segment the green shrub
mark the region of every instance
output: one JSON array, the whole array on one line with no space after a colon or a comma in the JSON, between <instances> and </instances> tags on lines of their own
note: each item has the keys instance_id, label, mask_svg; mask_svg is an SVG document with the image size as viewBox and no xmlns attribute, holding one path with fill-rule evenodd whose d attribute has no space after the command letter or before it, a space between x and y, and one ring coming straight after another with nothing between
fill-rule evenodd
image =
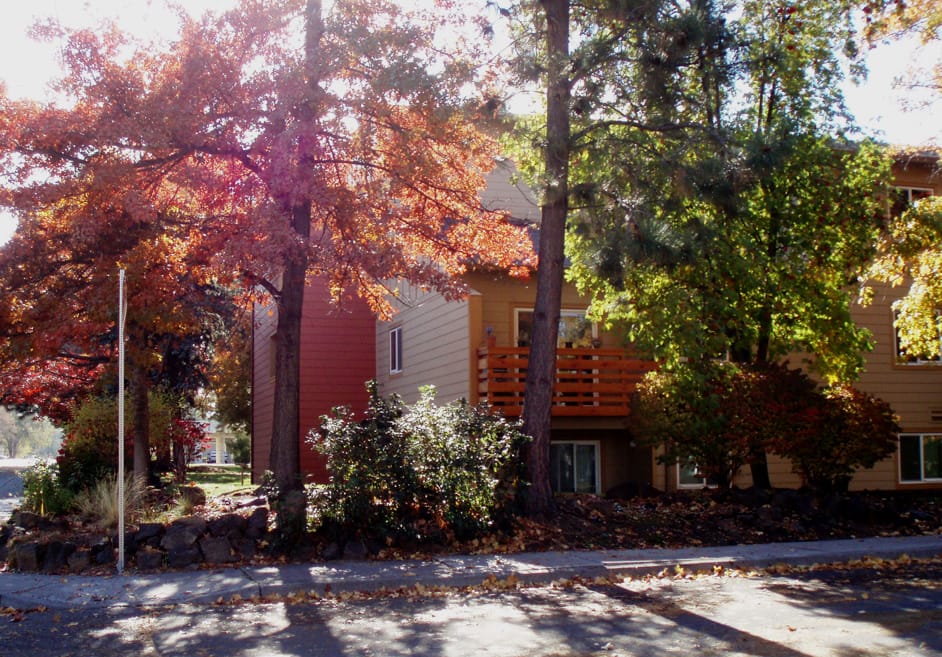
<instances>
[{"instance_id":1,"label":"green shrub","mask_svg":"<svg viewBox=\"0 0 942 657\"><path fill-rule=\"evenodd\" d=\"M706 362L697 367L683 365L675 369L650 372L639 386L633 404L631 429L639 442L662 448L662 453L658 456L659 462L671 464L693 462L704 476L722 487L728 487L740 468L747 463L750 453L750 445L743 438L728 431L729 422L722 409L738 370L723 363Z\"/></svg>"},{"instance_id":2,"label":"green shrub","mask_svg":"<svg viewBox=\"0 0 942 657\"><path fill-rule=\"evenodd\" d=\"M75 493L93 486L102 479L116 476L118 451L117 438L117 401L112 397L99 397L85 401L65 428L65 437L57 459L62 483ZM180 427L187 422L179 420L180 407L171 397L152 391L148 398L149 418L149 440L152 451L164 451L169 454L174 436L180 433ZM125 468L131 469L133 454L133 426L129 420L125 426ZM126 399L126 417L131 418L131 400Z\"/></svg>"},{"instance_id":3,"label":"green shrub","mask_svg":"<svg viewBox=\"0 0 942 657\"><path fill-rule=\"evenodd\" d=\"M233 462L243 468L247 467L251 460L251 441L248 435L241 433L236 433L235 435L226 439L226 445L228 450L232 457Z\"/></svg>"},{"instance_id":4,"label":"green shrub","mask_svg":"<svg viewBox=\"0 0 942 657\"><path fill-rule=\"evenodd\" d=\"M60 478L64 486L76 493L93 486L100 480L115 477L117 469L118 446L116 440L117 405L115 399L103 398L96 398L87 401L78 409L73 419L66 427L66 434L57 460L59 467ZM130 431L126 431L125 443L127 458L125 467L130 467Z\"/></svg>"},{"instance_id":5,"label":"green shrub","mask_svg":"<svg viewBox=\"0 0 942 657\"><path fill-rule=\"evenodd\" d=\"M61 484L57 463L39 462L25 469L21 475L23 482L23 499L22 506L24 510L45 515L60 515L69 511L72 505L73 494Z\"/></svg>"},{"instance_id":6,"label":"green shrub","mask_svg":"<svg viewBox=\"0 0 942 657\"><path fill-rule=\"evenodd\" d=\"M375 384L370 384L371 400L364 420L358 421L349 410L336 409L332 417L324 417L321 432L312 432L307 441L326 457L331 480L312 495L315 516L325 529L339 532L342 537L359 536L393 540L463 540L510 520L513 513L517 490L521 482L521 450L527 439L512 423L460 401L437 407L433 387L423 388L418 402L408 409L397 396L379 397Z\"/></svg>"}]
</instances>

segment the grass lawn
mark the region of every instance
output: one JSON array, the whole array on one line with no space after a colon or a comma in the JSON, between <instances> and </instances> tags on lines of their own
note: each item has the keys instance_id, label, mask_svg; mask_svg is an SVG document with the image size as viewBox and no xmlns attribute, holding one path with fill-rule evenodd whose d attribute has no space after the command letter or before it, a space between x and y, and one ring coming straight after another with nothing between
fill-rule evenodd
<instances>
[{"instance_id":1,"label":"grass lawn","mask_svg":"<svg viewBox=\"0 0 942 657\"><path fill-rule=\"evenodd\" d=\"M191 465L187 474L187 482L197 485L204 490L208 498L230 495L239 492L252 491L255 487L251 482L249 472L245 471L244 478L240 473L240 468L235 465Z\"/></svg>"}]
</instances>

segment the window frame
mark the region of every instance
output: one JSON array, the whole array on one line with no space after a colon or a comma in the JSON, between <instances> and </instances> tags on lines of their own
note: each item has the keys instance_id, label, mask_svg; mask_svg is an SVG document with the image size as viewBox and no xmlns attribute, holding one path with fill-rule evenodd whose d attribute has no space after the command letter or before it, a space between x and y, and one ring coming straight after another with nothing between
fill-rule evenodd
<instances>
[{"instance_id":1,"label":"window frame","mask_svg":"<svg viewBox=\"0 0 942 657\"><path fill-rule=\"evenodd\" d=\"M599 440L583 439L575 439L573 440L551 440L551 447L554 445L589 445L593 447L594 457L594 470L595 490L589 494L601 495L601 443ZM578 470L578 464L576 460L577 451L573 449L573 475L574 489L577 478L575 475ZM554 489L554 493L572 494L585 493L584 491L561 491ZM551 459L550 468L553 468L553 463Z\"/></svg>"},{"instance_id":2,"label":"window frame","mask_svg":"<svg viewBox=\"0 0 942 657\"><path fill-rule=\"evenodd\" d=\"M938 331L939 344L936 356L930 359L920 358L913 358L901 353L899 342L899 331L897 327L897 314L894 310L892 314L893 351L894 365L902 367L935 367L942 366L942 330ZM936 315L938 316L942 311L937 310Z\"/></svg>"},{"instance_id":3,"label":"window frame","mask_svg":"<svg viewBox=\"0 0 942 657\"><path fill-rule=\"evenodd\" d=\"M583 308L564 308L560 310L560 320L564 317L574 317L579 318L585 321L590 325L591 331L591 341L595 344L599 339L599 328L596 322L588 320L587 315L587 309ZM513 330L514 345L529 347L532 345L532 339L528 339L524 341L520 340L520 314L525 313L534 314L534 307L514 307ZM565 348L565 341L561 340L561 333L557 337L557 348Z\"/></svg>"},{"instance_id":4,"label":"window frame","mask_svg":"<svg viewBox=\"0 0 942 657\"><path fill-rule=\"evenodd\" d=\"M711 482L709 477L701 477L699 483L682 483L681 475L682 473L682 465L693 465L696 467L692 460L684 464L678 461L675 465L676 485L678 490L701 490L705 488L717 488L717 484Z\"/></svg>"},{"instance_id":5,"label":"window frame","mask_svg":"<svg viewBox=\"0 0 942 657\"><path fill-rule=\"evenodd\" d=\"M942 433L934 433L930 432L924 433L907 432L898 434L898 439L899 443L897 452L898 470L898 480L901 485L912 485L935 484L942 483L942 467L940 467L940 472L938 477L927 477L925 469L925 440L927 437L936 439L942 443ZM902 440L905 438L914 438L918 439L918 446L920 479L904 479L903 476Z\"/></svg>"},{"instance_id":6,"label":"window frame","mask_svg":"<svg viewBox=\"0 0 942 657\"><path fill-rule=\"evenodd\" d=\"M888 217L898 217L917 201L934 195L934 189L930 187L925 187L909 185L890 185L889 190L891 194L887 198L887 208L886 212ZM906 193L906 198L901 207L897 208L894 196L900 192Z\"/></svg>"},{"instance_id":7,"label":"window frame","mask_svg":"<svg viewBox=\"0 0 942 657\"><path fill-rule=\"evenodd\" d=\"M402 326L398 325L389 329L389 339L388 343L389 349L389 375L401 374L404 370L403 347L403 335Z\"/></svg>"}]
</instances>

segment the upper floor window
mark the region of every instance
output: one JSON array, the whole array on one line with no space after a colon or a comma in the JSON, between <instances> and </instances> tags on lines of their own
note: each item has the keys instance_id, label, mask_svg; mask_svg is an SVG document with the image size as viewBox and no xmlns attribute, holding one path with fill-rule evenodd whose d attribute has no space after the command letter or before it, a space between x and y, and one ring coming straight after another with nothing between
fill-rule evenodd
<instances>
[{"instance_id":1,"label":"upper floor window","mask_svg":"<svg viewBox=\"0 0 942 657\"><path fill-rule=\"evenodd\" d=\"M557 347L564 348L592 348L598 336L597 326L586 318L585 310L562 310L558 330ZM517 345L522 347L531 345L533 321L533 309L517 309L516 314L516 325Z\"/></svg>"},{"instance_id":2,"label":"upper floor window","mask_svg":"<svg viewBox=\"0 0 942 657\"><path fill-rule=\"evenodd\" d=\"M939 329L936 342L937 346L934 354L927 356L914 356L906 352L901 346L900 341L899 330L894 322L894 337L896 361L897 365L942 365L942 330ZM936 314L938 327L938 318L941 312L937 311Z\"/></svg>"},{"instance_id":3,"label":"upper floor window","mask_svg":"<svg viewBox=\"0 0 942 657\"><path fill-rule=\"evenodd\" d=\"M933 191L929 188L894 186L889 190L889 216L894 217L898 217L908 208L920 199L932 196Z\"/></svg>"},{"instance_id":4,"label":"upper floor window","mask_svg":"<svg viewBox=\"0 0 942 657\"><path fill-rule=\"evenodd\" d=\"M402 331L402 326L393 328L389 332L389 372L392 374L401 372L403 369L403 354Z\"/></svg>"}]
</instances>

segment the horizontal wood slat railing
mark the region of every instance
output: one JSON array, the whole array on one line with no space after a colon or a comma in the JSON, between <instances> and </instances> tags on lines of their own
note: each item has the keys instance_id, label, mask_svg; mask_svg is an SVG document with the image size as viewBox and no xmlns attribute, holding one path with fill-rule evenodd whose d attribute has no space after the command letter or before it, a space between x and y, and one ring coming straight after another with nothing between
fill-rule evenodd
<instances>
[{"instance_id":1,"label":"horizontal wood slat railing","mask_svg":"<svg viewBox=\"0 0 942 657\"><path fill-rule=\"evenodd\" d=\"M553 416L628 416L631 397L644 375L655 368L654 362L633 358L622 349L580 348L558 348L557 353L557 370L552 411ZM480 400L487 403L507 416L518 416L522 413L526 375L529 359L529 349L525 347L499 347L489 346L478 349L478 389Z\"/></svg>"}]
</instances>

